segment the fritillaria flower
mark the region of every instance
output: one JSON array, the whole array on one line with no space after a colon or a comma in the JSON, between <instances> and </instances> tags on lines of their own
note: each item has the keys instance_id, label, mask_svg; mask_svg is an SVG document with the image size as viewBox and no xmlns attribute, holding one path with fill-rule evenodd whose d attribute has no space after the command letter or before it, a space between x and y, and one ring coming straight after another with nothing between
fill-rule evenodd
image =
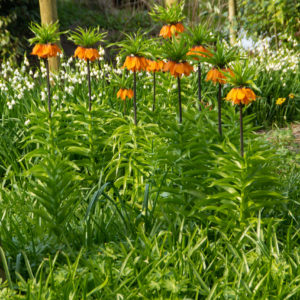
<instances>
[{"instance_id":1,"label":"fritillaria flower","mask_svg":"<svg viewBox=\"0 0 300 300\"><path fill-rule=\"evenodd\" d=\"M232 102L235 105L239 105L240 117L240 141L241 155L243 158L244 152L244 147L243 126L243 106L248 105L252 102L256 100L256 96L252 89L249 87L250 85L255 86L253 80L255 77L256 71L254 67L249 67L247 62L242 64L238 62L233 66L231 73L223 73L226 77L227 81L235 87L230 90L225 99Z\"/></svg>"},{"instance_id":2,"label":"fritillaria flower","mask_svg":"<svg viewBox=\"0 0 300 300\"><path fill-rule=\"evenodd\" d=\"M101 42L106 35L106 33L100 33L99 28L95 28L85 29L79 27L76 31L72 32L70 36L69 35L69 40L73 41L77 47L75 51L74 56L80 59L84 59L87 63L87 75L89 95L89 102L88 107L90 113L92 106L91 84L90 67L90 62L92 62L99 58L100 56L96 46L97 43Z\"/></svg>"},{"instance_id":3,"label":"fritillaria flower","mask_svg":"<svg viewBox=\"0 0 300 300\"><path fill-rule=\"evenodd\" d=\"M46 24L40 25L36 23L32 23L30 26L30 30L34 33L35 37L32 38L28 41L32 44L35 44L31 54L39 57L40 58L44 59L47 73L47 82L48 100L48 104L49 118L51 118L51 97L50 82L49 63L48 59L52 57L56 57L61 51L59 47L56 44L59 40L61 32L58 31L58 22L51 24Z\"/></svg>"}]
</instances>

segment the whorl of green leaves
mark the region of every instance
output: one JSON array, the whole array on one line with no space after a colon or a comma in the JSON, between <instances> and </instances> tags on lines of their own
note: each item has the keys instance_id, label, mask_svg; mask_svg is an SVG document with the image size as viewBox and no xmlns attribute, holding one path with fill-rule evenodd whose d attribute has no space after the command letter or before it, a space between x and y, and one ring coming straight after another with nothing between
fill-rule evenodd
<instances>
[{"instance_id":1,"label":"whorl of green leaves","mask_svg":"<svg viewBox=\"0 0 300 300\"><path fill-rule=\"evenodd\" d=\"M137 33L131 34L126 34L124 33L126 37L123 41L116 43L110 44L110 46L115 46L115 45L121 48L120 53L119 53L123 60L126 56L128 56L133 55L142 57L153 58L152 52L151 49L151 42L145 37L146 33L142 33L138 29Z\"/></svg>"},{"instance_id":2,"label":"whorl of green leaves","mask_svg":"<svg viewBox=\"0 0 300 300\"><path fill-rule=\"evenodd\" d=\"M185 16L183 15L184 1L180 1L178 4L174 4L170 7L166 7L166 8L160 5L154 5L152 11L148 14L156 21L161 21L166 24L175 24L184 20Z\"/></svg>"},{"instance_id":3,"label":"whorl of green leaves","mask_svg":"<svg viewBox=\"0 0 300 300\"><path fill-rule=\"evenodd\" d=\"M98 43L102 41L104 41L104 37L108 34L105 32L101 33L98 31L100 31L99 27L93 28L83 29L82 27L78 27L77 30L72 32L68 38L68 39L72 41L77 45L85 48L89 48L94 47L96 43Z\"/></svg>"},{"instance_id":4,"label":"whorl of green leaves","mask_svg":"<svg viewBox=\"0 0 300 300\"><path fill-rule=\"evenodd\" d=\"M189 50L189 46L186 37L182 36L178 39L173 36L174 37L170 40L166 41L162 46L162 50L161 52L162 58L176 62L182 62L187 60L187 53Z\"/></svg>"},{"instance_id":5,"label":"whorl of green leaves","mask_svg":"<svg viewBox=\"0 0 300 300\"><path fill-rule=\"evenodd\" d=\"M204 46L209 44L213 42L214 41L214 37L213 37L211 32L209 31L205 25L198 24L197 26L193 27L188 27L187 30L187 34L189 38L190 46L190 47L197 46Z\"/></svg>"},{"instance_id":6,"label":"whorl of green leaves","mask_svg":"<svg viewBox=\"0 0 300 300\"><path fill-rule=\"evenodd\" d=\"M60 35L65 33L68 31L60 32L58 30L59 28L58 21L54 22L56 23L50 24L46 24L40 25L36 23L31 23L29 29L34 33L35 37L29 39L30 44L53 44L59 41L60 37Z\"/></svg>"},{"instance_id":7,"label":"whorl of green leaves","mask_svg":"<svg viewBox=\"0 0 300 300\"><path fill-rule=\"evenodd\" d=\"M238 48L236 47L227 48L227 46L218 41L215 50L210 50L212 56L209 56L202 59L203 61L207 62L212 65L221 69L226 67L232 62L240 58L240 56L238 53Z\"/></svg>"},{"instance_id":8,"label":"whorl of green leaves","mask_svg":"<svg viewBox=\"0 0 300 300\"><path fill-rule=\"evenodd\" d=\"M127 89L132 87L133 83L133 75L131 74L126 74L126 72L122 72L121 76L114 72L113 74L112 72L112 77L110 81L110 85L119 88L125 88Z\"/></svg>"},{"instance_id":9,"label":"whorl of green leaves","mask_svg":"<svg viewBox=\"0 0 300 300\"><path fill-rule=\"evenodd\" d=\"M251 86L256 89L258 89L254 83L254 81L256 78L257 71L257 67L253 66L249 66L249 65L248 61L236 61L232 66L231 64L230 68L233 73L233 74L227 73L229 72L224 72L224 74L227 78L227 82L234 86L238 87L242 87Z\"/></svg>"}]
</instances>

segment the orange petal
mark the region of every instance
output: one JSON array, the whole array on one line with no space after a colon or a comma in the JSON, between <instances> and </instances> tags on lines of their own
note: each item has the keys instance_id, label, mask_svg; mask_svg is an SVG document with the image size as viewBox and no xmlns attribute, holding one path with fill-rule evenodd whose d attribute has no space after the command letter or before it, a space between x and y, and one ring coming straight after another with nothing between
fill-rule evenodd
<instances>
[{"instance_id":1,"label":"orange petal","mask_svg":"<svg viewBox=\"0 0 300 300\"><path fill-rule=\"evenodd\" d=\"M121 97L122 89L119 89L118 93L117 91L117 98L120 98Z\"/></svg>"},{"instance_id":2,"label":"orange petal","mask_svg":"<svg viewBox=\"0 0 300 300\"><path fill-rule=\"evenodd\" d=\"M127 94L129 99L131 99L134 95L134 93L132 89L129 89Z\"/></svg>"},{"instance_id":3,"label":"orange petal","mask_svg":"<svg viewBox=\"0 0 300 300\"><path fill-rule=\"evenodd\" d=\"M164 38L170 38L171 36L170 27L169 25L165 25L161 28L160 32L160 36L162 36Z\"/></svg>"},{"instance_id":4,"label":"orange petal","mask_svg":"<svg viewBox=\"0 0 300 300\"><path fill-rule=\"evenodd\" d=\"M183 74L184 72L184 64L182 63L177 63L176 65L175 63L174 71L178 73L179 74Z\"/></svg>"},{"instance_id":5,"label":"orange petal","mask_svg":"<svg viewBox=\"0 0 300 300\"><path fill-rule=\"evenodd\" d=\"M237 94L237 99L239 100L243 100L245 98L245 94L242 88L239 88Z\"/></svg>"},{"instance_id":6,"label":"orange petal","mask_svg":"<svg viewBox=\"0 0 300 300\"><path fill-rule=\"evenodd\" d=\"M176 26L176 31L181 33L182 32L184 31L184 28L183 24L179 23L178 23L174 26Z\"/></svg>"}]
</instances>

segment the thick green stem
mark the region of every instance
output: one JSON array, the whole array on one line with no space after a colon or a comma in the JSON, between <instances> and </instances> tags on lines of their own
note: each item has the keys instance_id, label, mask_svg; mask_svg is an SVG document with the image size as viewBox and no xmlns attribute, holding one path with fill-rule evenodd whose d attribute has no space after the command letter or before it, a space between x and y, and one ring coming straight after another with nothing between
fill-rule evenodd
<instances>
[{"instance_id":1,"label":"thick green stem","mask_svg":"<svg viewBox=\"0 0 300 300\"><path fill-rule=\"evenodd\" d=\"M222 136L222 131L221 116L221 86L222 88L221 83L219 83L218 94L218 127L220 136Z\"/></svg>"},{"instance_id":2,"label":"thick green stem","mask_svg":"<svg viewBox=\"0 0 300 300\"><path fill-rule=\"evenodd\" d=\"M244 143L243 128L243 119L242 108L243 108L242 104L239 105L240 111L240 145L241 155L243 158L244 154Z\"/></svg>"},{"instance_id":3,"label":"thick green stem","mask_svg":"<svg viewBox=\"0 0 300 300\"><path fill-rule=\"evenodd\" d=\"M134 106L134 120L136 127L137 125L137 113L136 98L136 71L134 71L134 96L133 102Z\"/></svg>"},{"instance_id":4,"label":"thick green stem","mask_svg":"<svg viewBox=\"0 0 300 300\"><path fill-rule=\"evenodd\" d=\"M126 98L124 101L124 112L123 113L125 117L126 114Z\"/></svg>"},{"instance_id":5,"label":"thick green stem","mask_svg":"<svg viewBox=\"0 0 300 300\"><path fill-rule=\"evenodd\" d=\"M48 98L48 105L49 117L51 120L51 100L50 85L50 81L49 64L48 60L46 57L45 62L47 74L47 82Z\"/></svg>"},{"instance_id":6,"label":"thick green stem","mask_svg":"<svg viewBox=\"0 0 300 300\"><path fill-rule=\"evenodd\" d=\"M87 60L87 77L88 81L89 97L89 113L91 110L92 103L91 94L91 86L90 71L90 67L89 60Z\"/></svg>"},{"instance_id":7,"label":"thick green stem","mask_svg":"<svg viewBox=\"0 0 300 300\"><path fill-rule=\"evenodd\" d=\"M198 63L198 93L199 107L199 111L201 111L201 100L202 96L201 94L202 90L201 81L201 65L202 64Z\"/></svg>"},{"instance_id":8,"label":"thick green stem","mask_svg":"<svg viewBox=\"0 0 300 300\"><path fill-rule=\"evenodd\" d=\"M182 108L181 93L181 83L179 75L177 78L178 80L178 93L179 109L179 123L182 123Z\"/></svg>"},{"instance_id":9,"label":"thick green stem","mask_svg":"<svg viewBox=\"0 0 300 300\"><path fill-rule=\"evenodd\" d=\"M152 111L156 110L155 109L156 95L156 73L154 70L153 75L153 104Z\"/></svg>"}]
</instances>

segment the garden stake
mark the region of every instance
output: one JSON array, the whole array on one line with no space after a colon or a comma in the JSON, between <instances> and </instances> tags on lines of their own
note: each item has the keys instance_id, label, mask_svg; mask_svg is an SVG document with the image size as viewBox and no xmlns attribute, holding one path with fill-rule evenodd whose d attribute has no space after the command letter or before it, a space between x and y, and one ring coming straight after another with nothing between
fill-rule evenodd
<instances>
[{"instance_id":1,"label":"garden stake","mask_svg":"<svg viewBox=\"0 0 300 300\"><path fill-rule=\"evenodd\" d=\"M137 125L137 114L136 99L136 71L133 72L134 76L134 97L133 101L134 105L134 120L136 127Z\"/></svg>"},{"instance_id":2,"label":"garden stake","mask_svg":"<svg viewBox=\"0 0 300 300\"><path fill-rule=\"evenodd\" d=\"M87 75L88 81L89 97L89 112L91 112L91 104L92 106L91 100L92 102L91 95L91 88L90 73L90 68L89 61L87 58L87 73L88 73Z\"/></svg>"},{"instance_id":3,"label":"garden stake","mask_svg":"<svg viewBox=\"0 0 300 300\"><path fill-rule=\"evenodd\" d=\"M221 117L221 86L222 88L221 83L219 83L218 96L218 127L220 136L222 136L222 132Z\"/></svg>"},{"instance_id":4,"label":"garden stake","mask_svg":"<svg viewBox=\"0 0 300 300\"><path fill-rule=\"evenodd\" d=\"M198 91L199 107L199 111L201 111L201 88L202 90L201 81L201 65L202 64L198 63Z\"/></svg>"},{"instance_id":5,"label":"garden stake","mask_svg":"<svg viewBox=\"0 0 300 300\"><path fill-rule=\"evenodd\" d=\"M180 78L178 75L177 79L178 77L178 92L179 108L179 123L182 123L182 110L181 95L181 87Z\"/></svg>"},{"instance_id":6,"label":"garden stake","mask_svg":"<svg viewBox=\"0 0 300 300\"><path fill-rule=\"evenodd\" d=\"M153 105L152 110L154 113L155 108L156 92L156 73L154 70L153 75Z\"/></svg>"},{"instance_id":7,"label":"garden stake","mask_svg":"<svg viewBox=\"0 0 300 300\"><path fill-rule=\"evenodd\" d=\"M46 57L45 62L47 74L47 82L48 98L48 105L49 117L51 120L51 103L50 86L50 80L49 67L49 63L47 58Z\"/></svg>"},{"instance_id":8,"label":"garden stake","mask_svg":"<svg viewBox=\"0 0 300 300\"><path fill-rule=\"evenodd\" d=\"M242 110L243 106L241 102L239 105L240 111L240 141L241 155L243 158L244 154L244 148L243 133L243 119Z\"/></svg>"}]
</instances>

